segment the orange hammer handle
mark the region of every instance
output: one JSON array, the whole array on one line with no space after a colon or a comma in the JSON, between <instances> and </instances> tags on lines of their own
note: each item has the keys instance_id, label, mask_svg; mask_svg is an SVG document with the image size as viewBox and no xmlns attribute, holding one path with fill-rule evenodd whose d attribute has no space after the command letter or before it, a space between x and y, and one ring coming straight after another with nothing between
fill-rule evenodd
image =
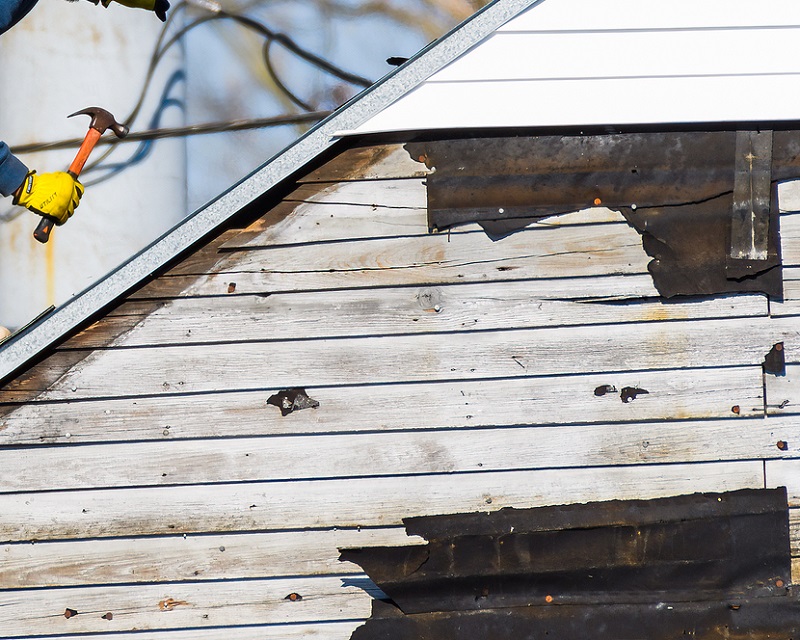
<instances>
[{"instance_id":1,"label":"orange hammer handle","mask_svg":"<svg viewBox=\"0 0 800 640\"><path fill-rule=\"evenodd\" d=\"M76 155L69 168L68 172L73 178L77 179L89 157L94 147L101 136L101 132L91 127L87 133ZM33 235L36 240L41 243L46 243L57 221L55 217L44 215L41 219L35 230Z\"/></svg>"},{"instance_id":2,"label":"orange hammer handle","mask_svg":"<svg viewBox=\"0 0 800 640\"><path fill-rule=\"evenodd\" d=\"M76 177L80 174L94 147L101 136L101 132L91 127L87 133L76 155L69 168L69 172Z\"/></svg>"}]
</instances>

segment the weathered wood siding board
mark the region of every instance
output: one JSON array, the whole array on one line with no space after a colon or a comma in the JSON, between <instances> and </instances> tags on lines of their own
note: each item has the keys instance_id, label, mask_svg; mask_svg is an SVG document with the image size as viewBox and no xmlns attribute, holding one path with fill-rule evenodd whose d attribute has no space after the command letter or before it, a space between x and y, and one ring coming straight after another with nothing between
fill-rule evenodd
<instances>
[{"instance_id":1,"label":"weathered wood siding board","mask_svg":"<svg viewBox=\"0 0 800 640\"><path fill-rule=\"evenodd\" d=\"M46 541L5 544L2 548L3 561L0 565L0 583L6 588L25 588L89 586L93 584L123 584L256 579L304 575L312 576L362 574L362 569L355 564L338 561L340 547L388 546L425 543L421 538L407 536L404 527L375 528L214 535L200 535L57 541Z\"/></svg>"},{"instance_id":2,"label":"weathered wood siding board","mask_svg":"<svg viewBox=\"0 0 800 640\"><path fill-rule=\"evenodd\" d=\"M260 275L264 290L318 290L329 288L379 286L441 282L459 282L485 279L488 273L502 273L504 279L586 277L646 273L650 259L644 252L639 234L625 223L579 226L534 226L494 242L481 231L451 234L443 233L411 237L382 238L316 245L279 246L230 255L216 264L211 273L238 274L255 273ZM169 273L176 275L194 275L181 266Z\"/></svg>"},{"instance_id":3,"label":"weathered wood siding board","mask_svg":"<svg viewBox=\"0 0 800 640\"><path fill-rule=\"evenodd\" d=\"M262 640L349 640L354 630L364 622L360 620L344 622L298 623L286 625L276 625L242 626L183 630L151 631L124 633L101 633L92 635L90 640ZM75 635L48 636L48 640L75 640Z\"/></svg>"},{"instance_id":4,"label":"weathered wood siding board","mask_svg":"<svg viewBox=\"0 0 800 640\"><path fill-rule=\"evenodd\" d=\"M336 527L378 527L399 525L405 516L469 512L506 507L527 507L615 499L656 497L706 491L723 491L764 486L763 460L712 463L635 465L571 469L568 474L559 469L370 478L369 483L359 479L331 479L319 481L265 482L162 488L109 489L0 495L0 543L42 540L127 536L134 530L140 535L154 535L320 529Z\"/></svg>"},{"instance_id":5,"label":"weathered wood siding board","mask_svg":"<svg viewBox=\"0 0 800 640\"><path fill-rule=\"evenodd\" d=\"M550 300L541 296L555 293L541 281L514 281L499 285L495 283L284 294L265 296L229 296L224 300L213 298L179 298L157 305L134 302L122 306L97 324L110 326L140 320L135 327L113 342L114 346L151 346L189 343L214 343L235 341L246 335L248 340L290 340L375 335L464 332L478 329L533 328L713 318L768 316L767 298L757 295L733 296L673 303L652 299L623 304L614 302ZM108 346L106 331L96 331L80 341L80 348Z\"/></svg>"},{"instance_id":6,"label":"weathered wood siding board","mask_svg":"<svg viewBox=\"0 0 800 640\"><path fill-rule=\"evenodd\" d=\"M39 397L45 401L236 390L364 384L373 385L407 382L490 379L638 370L757 365L776 342L799 343L800 325L787 319L756 318L660 322L615 325L567 327L405 336L388 336L333 340L311 340L296 342L243 342L220 344L131 348L95 351Z\"/></svg>"},{"instance_id":7,"label":"weathered wood siding board","mask_svg":"<svg viewBox=\"0 0 800 640\"><path fill-rule=\"evenodd\" d=\"M0 631L5 637L42 636L59 633L88 634L113 630L160 630L193 628L201 638L204 628L250 624L271 624L352 620L366 618L370 613L372 597L381 593L365 579L330 577L294 577L296 578L239 582L159 584L131 588L127 586L109 586L46 590L0 592ZM64 613L68 607L79 614L66 619ZM291 593L301 594L302 598L295 601L286 598ZM112 620L102 618L108 613L112 614Z\"/></svg>"},{"instance_id":8,"label":"weathered wood siding board","mask_svg":"<svg viewBox=\"0 0 800 640\"><path fill-rule=\"evenodd\" d=\"M494 265L474 264L464 266L460 273L442 272L437 275L429 270L402 269L381 271L339 272L334 271L323 274L300 274L297 278L283 274L267 274L259 272L238 272L203 275L163 276L130 296L129 300L143 300L202 296L209 297L237 295L271 295L283 292L293 293L354 290L359 288L429 287L466 282L496 282L500 289L506 282L531 279L529 270L519 271L513 266L500 272ZM650 275L643 272L638 274L615 274L596 277L547 277L538 279L550 292L542 295L545 299L621 300L659 296ZM517 267L523 262L516 261Z\"/></svg>"},{"instance_id":9,"label":"weathered wood siding board","mask_svg":"<svg viewBox=\"0 0 800 640\"><path fill-rule=\"evenodd\" d=\"M529 425L562 425L627 422L732 418L764 414L762 369L758 366L716 369L693 369L510 379L494 384L476 381L383 385L379 387L347 386L307 388L308 393L320 403L320 408L295 412L283 418L279 410L265 401L279 389L184 396L180 394L81 402L30 402L18 407L0 422L0 445L7 446L146 441L168 441L180 439L424 429ZM631 402L622 403L621 390L627 386L648 390ZM596 388L610 385L618 390L597 397Z\"/></svg>"},{"instance_id":10,"label":"weathered wood siding board","mask_svg":"<svg viewBox=\"0 0 800 640\"><path fill-rule=\"evenodd\" d=\"M795 418L771 418L609 425L512 428L294 436L224 440L153 442L39 448L34 455L24 449L6 452L0 474L0 492L30 493L43 491L99 488L165 486L338 478L355 478L507 470L564 469L596 466L791 458L800 457L800 426ZM783 451L775 444L780 441L792 443ZM47 472L58 468L56 478Z\"/></svg>"},{"instance_id":11,"label":"weathered wood siding board","mask_svg":"<svg viewBox=\"0 0 800 640\"><path fill-rule=\"evenodd\" d=\"M301 178L300 182L306 183L315 182L341 182L367 180L382 180L398 178L421 178L430 173L424 163L412 158L402 144L375 144L377 145L355 146L345 150L335 158Z\"/></svg>"},{"instance_id":12,"label":"weathered wood siding board","mask_svg":"<svg viewBox=\"0 0 800 640\"><path fill-rule=\"evenodd\" d=\"M91 640L303 640L307 639L320 640L349 640L354 630L364 622L360 620L343 622L297 623L285 625L259 625L176 630L92 634ZM57 636L48 636L48 640L75 640L75 635L59 635Z\"/></svg>"}]
</instances>

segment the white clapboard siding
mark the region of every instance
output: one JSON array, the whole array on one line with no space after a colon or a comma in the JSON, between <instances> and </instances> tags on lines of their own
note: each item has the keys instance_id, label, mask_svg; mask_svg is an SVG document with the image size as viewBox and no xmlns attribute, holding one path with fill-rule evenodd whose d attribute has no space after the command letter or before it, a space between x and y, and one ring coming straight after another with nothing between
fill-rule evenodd
<instances>
[{"instance_id":1,"label":"white clapboard siding","mask_svg":"<svg viewBox=\"0 0 800 640\"><path fill-rule=\"evenodd\" d=\"M354 130L357 135L392 130L402 131L481 127L569 127L693 122L708 122L796 120L800 115L800 75L777 75L689 77L585 78L568 80L484 81L457 83L427 81ZM743 95L751 97L745 101L734 100L732 96ZM742 33L740 46L747 46L747 34ZM716 51L709 55L724 56L729 52ZM773 99L776 94L781 94L781 100ZM469 103L469 109L458 108Z\"/></svg>"},{"instance_id":2,"label":"white clapboard siding","mask_svg":"<svg viewBox=\"0 0 800 640\"><path fill-rule=\"evenodd\" d=\"M425 543L421 538L407 535L403 527L371 529L343 529L242 534L82 540L9 544L1 546L0 581L4 589L35 588L61 586L85 586L96 584L161 583L165 582L206 581L276 577L360 574L363 570L355 564L338 561L340 548L409 545Z\"/></svg>"},{"instance_id":3,"label":"white clapboard siding","mask_svg":"<svg viewBox=\"0 0 800 640\"><path fill-rule=\"evenodd\" d=\"M508 379L494 384L478 381L383 385L377 388L356 386L308 388L308 393L321 404L318 409L298 411L283 417L278 409L265 401L279 389L190 396L176 395L154 398L143 397L73 403L27 402L0 420L0 446L155 440L168 441L177 439L350 432L442 428L622 422L722 418L763 414L762 373L760 365L747 367L625 372L585 375ZM631 402L622 403L620 390L627 386L648 390ZM608 384L619 391L597 396L594 389Z\"/></svg>"},{"instance_id":4,"label":"white clapboard siding","mask_svg":"<svg viewBox=\"0 0 800 640\"><path fill-rule=\"evenodd\" d=\"M786 0L774 0L756 4L737 1L731 11L727 3L716 0L701 8L687 0L662 6L618 0L599 3L588 0L548 0L537 4L355 129L356 133L463 128L616 125L642 123L722 122L796 119L799 114L796 64L790 52L800 30L797 9ZM748 94L749 100L734 99Z\"/></svg>"},{"instance_id":5,"label":"white clapboard siding","mask_svg":"<svg viewBox=\"0 0 800 640\"><path fill-rule=\"evenodd\" d=\"M800 72L800 63L793 54L800 31L799 27L735 30L691 30L678 34L673 30L594 31L552 32L502 32L494 34L472 52L449 65L431 78L430 82L462 82L541 79L559 80L591 78L630 78L668 76L700 76L772 74L795 74ZM710 56L709 51L730 52L725 56Z\"/></svg>"},{"instance_id":6,"label":"white clapboard siding","mask_svg":"<svg viewBox=\"0 0 800 640\"><path fill-rule=\"evenodd\" d=\"M40 396L44 400L73 400L82 398L274 388L498 378L672 368L689 368L720 365L737 366L760 364L774 343L800 343L800 325L785 319L754 318L669 322L515 330L477 333L431 334L294 342L258 342L123 349L94 352Z\"/></svg>"},{"instance_id":7,"label":"white clapboard siding","mask_svg":"<svg viewBox=\"0 0 800 640\"><path fill-rule=\"evenodd\" d=\"M397 526L405 516L463 513L507 507L528 507L603 500L662 497L704 491L724 491L765 486L762 460L714 463L611 467L497 472L373 478L366 482L361 479L333 479L321 481L266 482L163 488L116 489L0 495L0 542L36 540L211 532L235 532L338 527Z\"/></svg>"},{"instance_id":8,"label":"white clapboard siding","mask_svg":"<svg viewBox=\"0 0 800 640\"><path fill-rule=\"evenodd\" d=\"M13 450L5 453L0 473L0 492L32 492L52 490L293 480L302 479L349 478L524 469L568 469L578 467L800 457L800 425L794 417L764 419L628 424L561 426L524 428L373 433L191 441L134 443ZM791 444L784 451L775 444L781 440Z\"/></svg>"},{"instance_id":9,"label":"white clapboard siding","mask_svg":"<svg viewBox=\"0 0 800 640\"><path fill-rule=\"evenodd\" d=\"M284 579L239 582L189 583L130 586L111 586L0 592L0 635L11 638L57 634L87 634L112 631L157 630L195 628L198 638L203 638L203 627L229 626L246 624L272 624L363 619L370 615L372 595L381 593L366 579L361 579L356 585L342 583L359 579L352 577L297 577ZM66 619L63 614L68 607L79 614ZM294 601L285 598L293 592L304 597ZM102 618L108 613L112 614L112 620Z\"/></svg>"},{"instance_id":10,"label":"white clapboard siding","mask_svg":"<svg viewBox=\"0 0 800 640\"><path fill-rule=\"evenodd\" d=\"M758 295L732 296L689 301L677 304L654 299L626 304L553 300L539 297L555 294L552 287L541 281L517 281L500 284L496 283L280 294L268 296L228 296L224 298L179 298L165 303L158 309L135 303L122 306L100 322L101 326L141 315L142 321L114 342L114 346L149 346L197 342L210 343L243 340L285 340L366 335L388 335L497 329L510 327L529 328L730 317L767 316L768 312L766 297ZM80 343L82 347L107 346L107 337L95 326Z\"/></svg>"},{"instance_id":11,"label":"white clapboard siding","mask_svg":"<svg viewBox=\"0 0 800 640\"><path fill-rule=\"evenodd\" d=\"M748 0L705 0L699 3L694 0L673 0L669 3L649 2L643 3L637 0L611 0L601 3L591 0L547 0L531 9L527 10L500 27L498 31L558 31L566 29L573 29L586 31L616 29L677 29L757 27L800 25L800 7L792 0L764 0L756 5Z\"/></svg>"}]
</instances>

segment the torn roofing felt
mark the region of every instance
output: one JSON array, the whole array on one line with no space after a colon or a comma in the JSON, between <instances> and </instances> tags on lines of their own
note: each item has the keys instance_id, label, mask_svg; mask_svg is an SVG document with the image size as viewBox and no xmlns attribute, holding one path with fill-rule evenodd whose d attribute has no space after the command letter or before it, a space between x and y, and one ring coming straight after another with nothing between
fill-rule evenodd
<instances>
[{"instance_id":1,"label":"torn roofing felt","mask_svg":"<svg viewBox=\"0 0 800 640\"><path fill-rule=\"evenodd\" d=\"M648 267L662 296L762 292L778 299L782 298L777 182L800 177L800 131L680 131L466 138L441 140L406 144L406 149L413 159L425 163L432 172L427 178L429 226L438 230L469 222L477 222L496 240L542 218L601 205L620 212L641 235L645 252L653 258Z\"/></svg>"},{"instance_id":2,"label":"torn roofing felt","mask_svg":"<svg viewBox=\"0 0 800 640\"><path fill-rule=\"evenodd\" d=\"M358 563L391 601L376 604L371 618L353 633L353 640L389 640L477 638L512 639L596 637L601 638L672 638L687 634L699 637L753 638L784 637L800 632L800 601L790 587L791 567L787 495L785 488L702 494L650 500L614 501L540 508L405 519L407 533L423 536L429 542L423 546L362 548L342 550L340 559Z\"/></svg>"},{"instance_id":3,"label":"torn roofing felt","mask_svg":"<svg viewBox=\"0 0 800 640\"><path fill-rule=\"evenodd\" d=\"M495 0L447 34L426 47L408 61L365 90L261 167L206 206L192 214L149 246L93 285L20 334L0 346L0 382L6 381L49 348L81 327L128 292L143 284L154 274L210 236L272 189L300 172L332 148L340 139L340 132L353 130L423 82L428 77L454 60L521 12L539 4L544 0Z\"/></svg>"}]
</instances>

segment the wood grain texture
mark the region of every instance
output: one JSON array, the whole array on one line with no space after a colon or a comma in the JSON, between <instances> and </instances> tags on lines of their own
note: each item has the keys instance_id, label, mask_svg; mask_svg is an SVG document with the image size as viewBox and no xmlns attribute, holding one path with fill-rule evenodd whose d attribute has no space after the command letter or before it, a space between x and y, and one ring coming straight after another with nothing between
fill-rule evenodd
<instances>
[{"instance_id":1,"label":"wood grain texture","mask_svg":"<svg viewBox=\"0 0 800 640\"><path fill-rule=\"evenodd\" d=\"M790 460L768 461L765 464L765 473L766 487L771 488L785 486L787 489L788 497L790 506L796 507L800 506L800 461Z\"/></svg>"},{"instance_id":2,"label":"wood grain texture","mask_svg":"<svg viewBox=\"0 0 800 640\"><path fill-rule=\"evenodd\" d=\"M295 342L248 342L213 345L194 345L96 351L39 396L43 400L60 400L234 390L501 378L671 368L690 368L715 365L738 366L761 364L765 355L777 341L788 345L800 343L800 326L789 319L748 318L740 319L648 323L597 327L575 327L448 334L446 339L436 334ZM583 354L578 359L564 354Z\"/></svg>"},{"instance_id":3,"label":"wood grain texture","mask_svg":"<svg viewBox=\"0 0 800 640\"><path fill-rule=\"evenodd\" d=\"M736 368L625 372L587 375L509 379L493 384L477 381L385 385L378 388L356 386L308 388L308 393L321 404L319 409L298 411L283 417L278 409L265 403L278 389L190 396L178 395L69 403L30 402L17 407L0 422L0 446L121 441L168 441L179 439L446 428L624 422L744 417L763 414L762 375L760 366ZM619 390L625 387L640 387L649 392L623 404ZM594 389L609 384L619 391L598 398Z\"/></svg>"},{"instance_id":4,"label":"wood grain texture","mask_svg":"<svg viewBox=\"0 0 800 640\"><path fill-rule=\"evenodd\" d=\"M592 0L564 0L558 3L543 3L531 10L525 11L499 28L499 32L520 31L604 30L642 29L647 30L665 29L728 28L741 28L745 33L751 28L800 24L800 10L792 0L770 0L760 6L769 7L770 11L754 11L751 3L746 0L707 0L701 4L688 0L676 0L668 5L643 5L635 0L618 0L605 6L599 6Z\"/></svg>"},{"instance_id":5,"label":"wood grain texture","mask_svg":"<svg viewBox=\"0 0 800 640\"><path fill-rule=\"evenodd\" d=\"M536 280L498 283L433 286L248 296L244 295L210 298L180 298L155 306L149 303L133 302L124 305L96 323L83 339L72 340L65 348L82 348L108 346L147 346L189 343L209 343L248 340L289 340L367 335L390 335L498 329L510 327L531 328L731 317L766 316L768 312L766 297L758 295L745 295L665 303L655 298L625 303L613 301L571 301L547 299L559 294L550 283ZM111 344L107 337L122 323L131 328Z\"/></svg>"},{"instance_id":6,"label":"wood grain texture","mask_svg":"<svg viewBox=\"0 0 800 640\"><path fill-rule=\"evenodd\" d=\"M278 624L363 619L370 615L372 594L380 592L365 579L356 586L344 583L340 577L310 578L309 577L241 582L193 583L129 586L110 586L32 591L0 591L0 633L9 638L55 634L88 634L111 631L160 630L194 628L198 638L203 636L203 628L249 624ZM285 599L292 592L303 596L301 600L293 601ZM64 613L68 607L79 614L66 619ZM109 612L113 615L111 621L101 617Z\"/></svg>"},{"instance_id":7,"label":"wood grain texture","mask_svg":"<svg viewBox=\"0 0 800 640\"><path fill-rule=\"evenodd\" d=\"M647 273L646 267L650 259L644 252L638 233L626 224L602 224L596 225L540 226L529 228L494 242L482 232L448 234L444 233L404 238L385 238L318 245L279 246L255 251L235 252L216 264L210 272L194 270L190 263L168 272L172 275L200 275L252 273L260 275L266 290L314 290L335 287L383 286L435 282L464 282L484 279L489 272L504 279L557 278Z\"/></svg>"},{"instance_id":8,"label":"wood grain texture","mask_svg":"<svg viewBox=\"0 0 800 640\"><path fill-rule=\"evenodd\" d=\"M127 584L271 578L277 577L361 574L363 569L351 563L338 561L339 548L423 544L422 538L407 536L403 527L376 529L275 532L231 535L175 536L162 537L64 541L8 544L0 547L0 582L4 589L14 589L65 586L89 586L93 584Z\"/></svg>"},{"instance_id":9,"label":"wood grain texture","mask_svg":"<svg viewBox=\"0 0 800 640\"><path fill-rule=\"evenodd\" d=\"M300 182L329 182L402 178L417 178L426 176L429 172L424 163L412 158L402 144L378 144L363 146L355 146L344 150L334 158L301 178Z\"/></svg>"},{"instance_id":10,"label":"wood grain texture","mask_svg":"<svg viewBox=\"0 0 800 640\"><path fill-rule=\"evenodd\" d=\"M762 461L590 468L476 473L346 480L302 481L287 483L264 482L165 488L150 488L0 495L0 539L1 543L37 540L174 534L244 532L337 527L396 526L408 515L432 515L514 507L528 507L599 500L659 497L689 493L763 487L765 481Z\"/></svg>"},{"instance_id":11,"label":"wood grain texture","mask_svg":"<svg viewBox=\"0 0 800 640\"><path fill-rule=\"evenodd\" d=\"M298 623L286 625L267 625L241 626L207 629L176 630L110 633L101 633L91 636L91 640L199 640L270 640L349 640L353 632L363 622L358 620L344 622ZM48 636L48 640L76 640L74 635Z\"/></svg>"},{"instance_id":12,"label":"wood grain texture","mask_svg":"<svg viewBox=\"0 0 800 640\"><path fill-rule=\"evenodd\" d=\"M605 425L434 431L399 433L395 432L192 441L153 442L11 450L4 453L0 476L0 493L126 487L166 486L308 479L372 477L526 469L540 469L758 459L800 458L800 426L793 417L764 419ZM779 441L791 443L783 451L776 445Z\"/></svg>"}]
</instances>

